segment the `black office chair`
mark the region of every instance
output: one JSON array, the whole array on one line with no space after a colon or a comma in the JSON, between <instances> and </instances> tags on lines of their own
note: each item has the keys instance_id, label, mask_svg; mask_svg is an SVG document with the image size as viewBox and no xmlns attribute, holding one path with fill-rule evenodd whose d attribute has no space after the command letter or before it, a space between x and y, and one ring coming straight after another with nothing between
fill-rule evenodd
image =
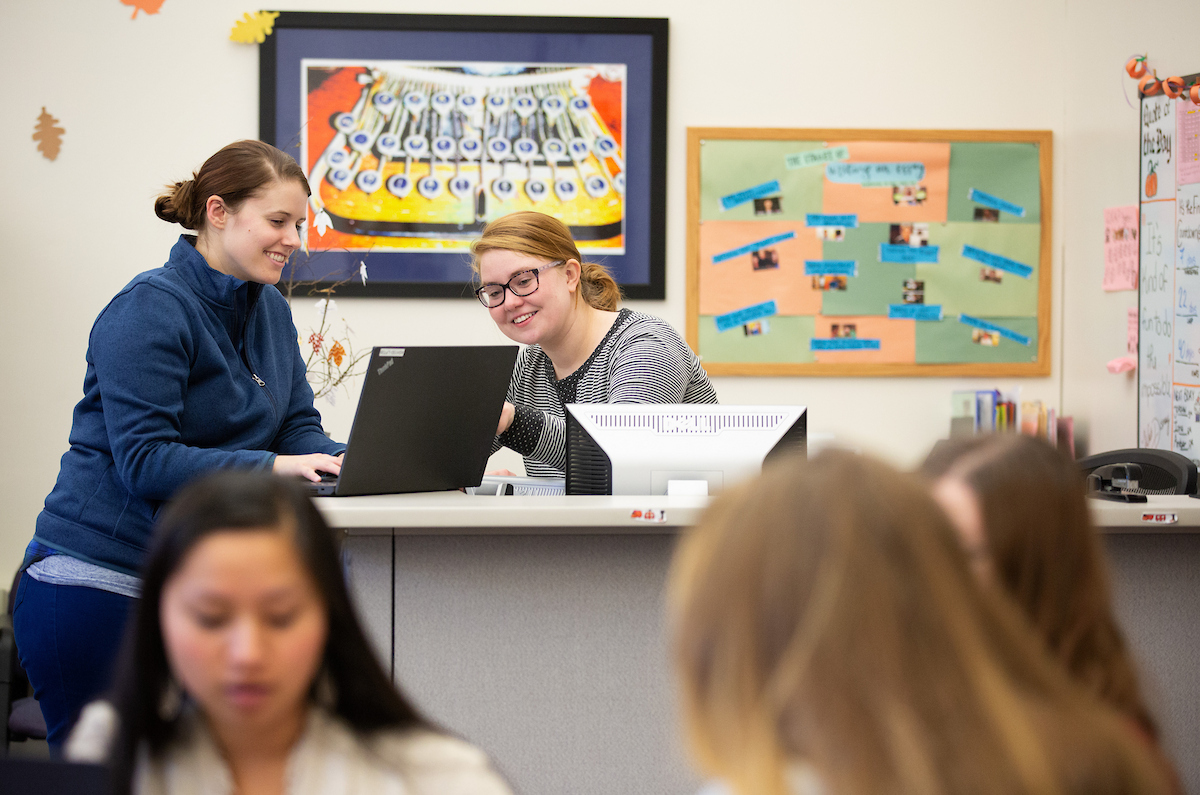
<instances>
[{"instance_id":1,"label":"black office chair","mask_svg":"<svg viewBox=\"0 0 1200 795\"><path fill-rule=\"evenodd\" d=\"M19 572L13 581L5 613L0 623L0 713L6 721L4 749L6 754L10 743L33 739L44 740L47 734L46 724L27 678L19 663L13 630L12 615L16 592L21 576Z\"/></svg>"}]
</instances>

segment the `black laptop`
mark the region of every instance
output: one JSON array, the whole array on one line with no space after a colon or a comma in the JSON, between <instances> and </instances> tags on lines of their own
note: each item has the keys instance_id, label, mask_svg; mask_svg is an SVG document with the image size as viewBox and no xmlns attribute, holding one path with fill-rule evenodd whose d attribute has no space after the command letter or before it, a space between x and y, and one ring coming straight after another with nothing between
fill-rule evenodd
<instances>
[{"instance_id":1,"label":"black laptop","mask_svg":"<svg viewBox=\"0 0 1200 795\"><path fill-rule=\"evenodd\" d=\"M313 496L345 496L450 490L479 485L484 473L518 351L518 346L386 346L373 349L340 472L336 480L311 484Z\"/></svg>"}]
</instances>

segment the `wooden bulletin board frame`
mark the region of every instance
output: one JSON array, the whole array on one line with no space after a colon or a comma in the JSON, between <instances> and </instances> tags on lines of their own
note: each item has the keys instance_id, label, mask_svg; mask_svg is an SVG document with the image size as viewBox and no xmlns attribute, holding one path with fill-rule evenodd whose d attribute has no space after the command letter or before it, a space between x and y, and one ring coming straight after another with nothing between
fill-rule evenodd
<instances>
[{"instance_id":1,"label":"wooden bulletin board frame","mask_svg":"<svg viewBox=\"0 0 1200 795\"><path fill-rule=\"evenodd\" d=\"M1051 371L1051 327L1052 131L1045 130L922 130L688 128L687 340L701 358L710 376L960 376L1023 377L1048 376ZM702 195L702 147L711 141L726 142L798 142L797 152L823 146L830 149L857 142L948 144L1032 144L1036 146L1039 211L1036 274L1030 274L1036 286L1036 338L1029 347L1030 361L917 363L909 362L880 363L844 361L853 357L841 356L838 362L750 361L723 361L705 353L700 327L702 319L710 324L716 318L700 316L702 267L714 267L714 261L702 263L702 202L714 198ZM746 195L765 184L752 173L745 176ZM950 185L948 191L986 190L986 185ZM743 254L743 270L750 276L750 261L759 252ZM740 196L722 197L746 206L750 200ZM780 195L786 210L789 197L785 188ZM780 155L779 174L787 175ZM958 319L948 308L944 317ZM1000 273L1003 278L1016 279L1011 273ZM806 208L807 212L822 213L826 210ZM743 334L736 327L725 334ZM808 278L800 268L798 278ZM803 218L794 225L805 226ZM841 158L852 163L858 158ZM801 230L796 235L814 233ZM729 258L733 251L720 255Z\"/></svg>"}]
</instances>

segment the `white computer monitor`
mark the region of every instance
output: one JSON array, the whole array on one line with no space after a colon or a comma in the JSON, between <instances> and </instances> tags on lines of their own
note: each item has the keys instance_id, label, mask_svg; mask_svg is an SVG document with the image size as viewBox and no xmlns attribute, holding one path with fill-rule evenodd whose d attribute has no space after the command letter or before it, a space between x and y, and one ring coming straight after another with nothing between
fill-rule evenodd
<instances>
[{"instance_id":1,"label":"white computer monitor","mask_svg":"<svg viewBox=\"0 0 1200 795\"><path fill-rule=\"evenodd\" d=\"M774 405L660 404L567 404L566 409L566 490L568 494L657 495L675 491L692 491L700 480L707 483L707 494L715 494L735 483L759 473L765 460L781 453L806 451L806 406Z\"/></svg>"}]
</instances>

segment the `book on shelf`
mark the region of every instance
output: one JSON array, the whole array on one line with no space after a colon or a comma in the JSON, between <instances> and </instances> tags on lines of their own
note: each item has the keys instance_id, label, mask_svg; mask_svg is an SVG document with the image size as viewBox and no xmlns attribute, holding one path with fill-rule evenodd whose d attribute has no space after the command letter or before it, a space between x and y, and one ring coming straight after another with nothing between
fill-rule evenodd
<instances>
[{"instance_id":1,"label":"book on shelf","mask_svg":"<svg viewBox=\"0 0 1200 795\"><path fill-rule=\"evenodd\" d=\"M991 389L977 390L956 390L952 393L951 436L998 432L1018 432L1044 439L1058 446L1061 435L1070 439L1072 427L1069 417L1058 418L1057 411L1040 400L1022 400L1020 387L1010 390Z\"/></svg>"}]
</instances>

